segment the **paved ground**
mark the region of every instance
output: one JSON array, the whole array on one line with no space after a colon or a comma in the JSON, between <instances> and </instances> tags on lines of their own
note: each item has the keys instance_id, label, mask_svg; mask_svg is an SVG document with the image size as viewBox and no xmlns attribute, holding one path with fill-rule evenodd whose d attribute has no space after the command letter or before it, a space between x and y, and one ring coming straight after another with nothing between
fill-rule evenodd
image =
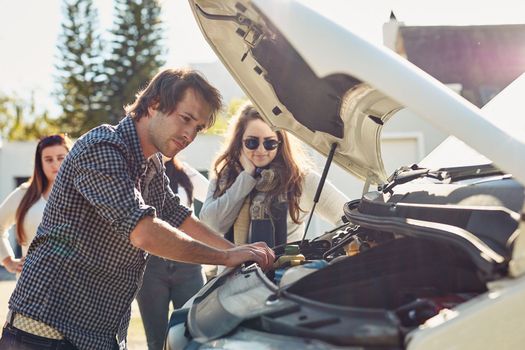
<instances>
[{"instance_id":1,"label":"paved ground","mask_svg":"<svg viewBox=\"0 0 525 350\"><path fill-rule=\"evenodd\" d=\"M132 303L132 317L128 337L129 343L128 350L142 350L147 348L142 323L136 302ZM0 270L0 323L2 326L6 318L8 301L12 292L15 288L16 282L13 277L9 276L2 267Z\"/></svg>"}]
</instances>

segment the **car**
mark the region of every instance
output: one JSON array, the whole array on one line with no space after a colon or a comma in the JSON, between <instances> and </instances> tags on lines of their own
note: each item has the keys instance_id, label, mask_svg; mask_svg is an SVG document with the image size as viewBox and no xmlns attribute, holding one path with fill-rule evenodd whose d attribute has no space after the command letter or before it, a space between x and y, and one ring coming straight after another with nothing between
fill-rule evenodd
<instances>
[{"instance_id":1,"label":"car","mask_svg":"<svg viewBox=\"0 0 525 350\"><path fill-rule=\"evenodd\" d=\"M172 314L166 341L166 349L297 349L518 349L525 343L525 333L522 318L525 313L525 237L519 233L524 229L525 139L525 118L520 117L519 103L525 92L525 76L521 77L481 110L396 54L371 44L297 2L272 0L190 0L191 8L203 34L224 65L271 125L288 131L327 157L326 171L333 161L364 182L363 195L345 204L340 212L345 224L311 239L305 239L275 248L277 259L272 270L264 272L255 264L229 268L206 284L185 306ZM386 174L381 155L381 133L385 125L404 109L430 122L452 136L417 164L402 164L391 174Z\"/></svg>"}]
</instances>

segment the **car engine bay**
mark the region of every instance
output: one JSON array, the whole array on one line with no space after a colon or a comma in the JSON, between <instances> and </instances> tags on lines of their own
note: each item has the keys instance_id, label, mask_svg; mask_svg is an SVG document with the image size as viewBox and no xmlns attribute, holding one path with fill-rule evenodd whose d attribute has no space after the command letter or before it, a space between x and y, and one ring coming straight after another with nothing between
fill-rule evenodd
<instances>
[{"instance_id":1,"label":"car engine bay","mask_svg":"<svg viewBox=\"0 0 525 350\"><path fill-rule=\"evenodd\" d=\"M420 325L443 310L447 310L486 291L486 287L477 272L476 268L462 252L451 246L409 237L396 237L391 233L364 229L357 225L348 223L312 241L304 241L302 246L292 244L275 250L279 256L274 265L275 269L267 274L276 286L290 294L318 302L347 307L388 310L397 316L401 328L407 331Z\"/></svg>"}]
</instances>

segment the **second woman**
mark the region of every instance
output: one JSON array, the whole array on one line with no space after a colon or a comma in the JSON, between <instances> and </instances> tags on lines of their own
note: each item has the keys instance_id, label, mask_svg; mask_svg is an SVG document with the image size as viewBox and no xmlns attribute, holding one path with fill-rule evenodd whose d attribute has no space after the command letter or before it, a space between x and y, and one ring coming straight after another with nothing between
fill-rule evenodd
<instances>
[{"instance_id":1,"label":"second woman","mask_svg":"<svg viewBox=\"0 0 525 350\"><path fill-rule=\"evenodd\" d=\"M36 234L38 226L41 222L45 206L61 164L71 147L71 141L66 135L58 134L42 138L37 145L35 153L33 174L31 178L13 191L0 206L0 261L10 273L21 273L24 259L16 259L8 239L8 229L16 224L16 240L22 248L22 256L26 256L30 244Z\"/></svg>"}]
</instances>

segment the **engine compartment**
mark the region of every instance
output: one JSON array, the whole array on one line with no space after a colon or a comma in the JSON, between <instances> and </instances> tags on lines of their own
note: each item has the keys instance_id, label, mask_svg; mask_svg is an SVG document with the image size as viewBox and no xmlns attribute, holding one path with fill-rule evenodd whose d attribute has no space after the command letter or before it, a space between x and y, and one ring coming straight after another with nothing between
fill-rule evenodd
<instances>
[{"instance_id":1,"label":"engine compartment","mask_svg":"<svg viewBox=\"0 0 525 350\"><path fill-rule=\"evenodd\" d=\"M409 330L420 325L444 309L449 309L487 291L486 284L476 267L465 253L453 245L412 237L395 236L394 234L365 229L350 223L311 242L304 242L299 248L301 258L293 264L286 263L267 275L275 284L289 295L296 296L317 302L349 308L379 309L396 314L401 329ZM283 254L285 249L277 251ZM285 278L294 274L294 278Z\"/></svg>"},{"instance_id":2,"label":"engine compartment","mask_svg":"<svg viewBox=\"0 0 525 350\"><path fill-rule=\"evenodd\" d=\"M427 169L414 168L400 169L386 186L345 204L344 213L347 223L310 241L303 241L274 249L278 258L275 270L267 274L283 294L304 301L339 307L351 314L358 310L372 310L394 318L397 330L403 334L423 324L429 319L443 311L449 310L487 291L487 282L507 276L509 262L518 224L518 213L523 202L523 189L521 185L492 166L442 169L436 172L441 178L424 185L402 185L416 178L433 174Z\"/></svg>"},{"instance_id":3,"label":"engine compartment","mask_svg":"<svg viewBox=\"0 0 525 350\"><path fill-rule=\"evenodd\" d=\"M386 191L369 192L361 198L346 203L343 209L345 224L313 239L289 243L274 248L277 258L272 269L266 273L253 263L217 277L218 283L213 284L196 299L188 317L193 337L213 339L238 329L247 329L273 334L324 341L333 345L400 349L405 347L410 335L421 326L431 326L433 320L441 320L462 303L486 298L487 283L508 276L509 263L518 222L518 201L502 200L501 193L515 193L518 198L523 197L523 190L517 191L515 182L504 176L460 184L440 183L421 191L419 186L389 186Z\"/></svg>"}]
</instances>

